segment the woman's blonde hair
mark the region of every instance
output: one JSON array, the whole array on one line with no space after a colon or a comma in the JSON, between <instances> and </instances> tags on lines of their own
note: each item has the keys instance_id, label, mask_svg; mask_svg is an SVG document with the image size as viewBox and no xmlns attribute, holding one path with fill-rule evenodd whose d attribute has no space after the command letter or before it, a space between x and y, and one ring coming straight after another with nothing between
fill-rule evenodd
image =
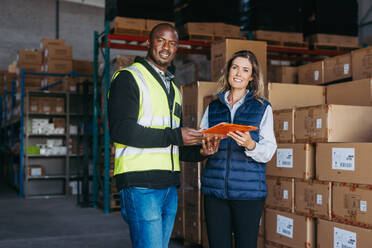
<instances>
[{"instance_id":1,"label":"woman's blonde hair","mask_svg":"<svg viewBox=\"0 0 372 248\"><path fill-rule=\"evenodd\" d=\"M260 98L264 98L264 82L263 77L259 63L256 57L253 52L246 50L241 50L234 53L228 61L225 66L223 73L218 81L220 85L219 89L219 93L232 89L228 81L230 70L232 63L236 58L240 57L248 59L252 65L252 80L248 83L247 88L251 91L253 91L253 95L257 100L261 101Z\"/></svg>"}]
</instances>

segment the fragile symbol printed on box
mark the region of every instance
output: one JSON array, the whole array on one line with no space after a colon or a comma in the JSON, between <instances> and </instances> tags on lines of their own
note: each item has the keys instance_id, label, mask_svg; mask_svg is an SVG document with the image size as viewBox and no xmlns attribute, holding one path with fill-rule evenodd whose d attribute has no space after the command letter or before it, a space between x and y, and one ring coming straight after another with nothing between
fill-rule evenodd
<instances>
[{"instance_id":1,"label":"fragile symbol printed on box","mask_svg":"<svg viewBox=\"0 0 372 248\"><path fill-rule=\"evenodd\" d=\"M288 149L280 148L282 149L277 149L277 167L292 168L293 168L293 149Z\"/></svg>"},{"instance_id":2,"label":"fragile symbol printed on box","mask_svg":"<svg viewBox=\"0 0 372 248\"><path fill-rule=\"evenodd\" d=\"M292 239L293 237L293 219L284 216L278 215L277 216L277 233L290 238Z\"/></svg>"},{"instance_id":3,"label":"fragile symbol printed on box","mask_svg":"<svg viewBox=\"0 0 372 248\"><path fill-rule=\"evenodd\" d=\"M318 205L322 205L322 195L320 194L318 194L316 195L317 199L317 203Z\"/></svg>"},{"instance_id":4,"label":"fragile symbol printed on box","mask_svg":"<svg viewBox=\"0 0 372 248\"><path fill-rule=\"evenodd\" d=\"M285 121L283 123L283 130L288 130L288 123L289 122Z\"/></svg>"},{"instance_id":5,"label":"fragile symbol printed on box","mask_svg":"<svg viewBox=\"0 0 372 248\"><path fill-rule=\"evenodd\" d=\"M332 169L345 170L354 171L355 169L355 149L353 148L332 148Z\"/></svg>"},{"instance_id":6,"label":"fragile symbol printed on box","mask_svg":"<svg viewBox=\"0 0 372 248\"><path fill-rule=\"evenodd\" d=\"M335 227L334 228L334 248L356 248L356 233L345 230Z\"/></svg>"},{"instance_id":7,"label":"fragile symbol printed on box","mask_svg":"<svg viewBox=\"0 0 372 248\"><path fill-rule=\"evenodd\" d=\"M360 201L360 211L365 212L367 212L367 201Z\"/></svg>"}]
</instances>

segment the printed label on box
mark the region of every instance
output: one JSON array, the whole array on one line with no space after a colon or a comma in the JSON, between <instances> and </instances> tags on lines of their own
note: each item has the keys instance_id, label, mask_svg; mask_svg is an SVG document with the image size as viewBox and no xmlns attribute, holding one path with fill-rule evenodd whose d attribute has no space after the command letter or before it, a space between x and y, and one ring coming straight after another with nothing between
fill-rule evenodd
<instances>
[{"instance_id":1,"label":"printed label on box","mask_svg":"<svg viewBox=\"0 0 372 248\"><path fill-rule=\"evenodd\" d=\"M365 212L367 212L367 201L360 201L360 211Z\"/></svg>"},{"instance_id":2,"label":"printed label on box","mask_svg":"<svg viewBox=\"0 0 372 248\"><path fill-rule=\"evenodd\" d=\"M319 80L319 71L314 71L314 80L317 81Z\"/></svg>"},{"instance_id":3,"label":"printed label on box","mask_svg":"<svg viewBox=\"0 0 372 248\"><path fill-rule=\"evenodd\" d=\"M58 112L62 112L62 107L58 106L57 108L56 106L56 111Z\"/></svg>"},{"instance_id":4,"label":"printed label on box","mask_svg":"<svg viewBox=\"0 0 372 248\"><path fill-rule=\"evenodd\" d=\"M292 168L293 168L293 149L289 149L281 148L279 149L277 149L277 167Z\"/></svg>"},{"instance_id":5,"label":"printed label on box","mask_svg":"<svg viewBox=\"0 0 372 248\"><path fill-rule=\"evenodd\" d=\"M284 216L278 215L277 216L277 233L290 238L292 239L293 237L293 219Z\"/></svg>"},{"instance_id":6,"label":"printed label on box","mask_svg":"<svg viewBox=\"0 0 372 248\"><path fill-rule=\"evenodd\" d=\"M353 148L332 148L332 169L345 170L354 171L355 169L355 149Z\"/></svg>"},{"instance_id":7,"label":"printed label on box","mask_svg":"<svg viewBox=\"0 0 372 248\"><path fill-rule=\"evenodd\" d=\"M344 64L344 73L345 75L349 73L349 64Z\"/></svg>"},{"instance_id":8,"label":"printed label on box","mask_svg":"<svg viewBox=\"0 0 372 248\"><path fill-rule=\"evenodd\" d=\"M322 127L322 119L320 118L319 117L316 121L316 127L317 129L321 129Z\"/></svg>"},{"instance_id":9,"label":"printed label on box","mask_svg":"<svg viewBox=\"0 0 372 248\"><path fill-rule=\"evenodd\" d=\"M317 199L317 203L318 205L322 205L322 195L320 194L318 194L316 195Z\"/></svg>"},{"instance_id":10,"label":"printed label on box","mask_svg":"<svg viewBox=\"0 0 372 248\"><path fill-rule=\"evenodd\" d=\"M288 123L289 122L285 121L283 123L283 130L288 130Z\"/></svg>"},{"instance_id":11,"label":"printed label on box","mask_svg":"<svg viewBox=\"0 0 372 248\"><path fill-rule=\"evenodd\" d=\"M41 176L42 172L41 168L31 168L31 176Z\"/></svg>"},{"instance_id":12,"label":"printed label on box","mask_svg":"<svg viewBox=\"0 0 372 248\"><path fill-rule=\"evenodd\" d=\"M288 199L288 190L283 190L283 199Z\"/></svg>"},{"instance_id":13,"label":"printed label on box","mask_svg":"<svg viewBox=\"0 0 372 248\"><path fill-rule=\"evenodd\" d=\"M334 228L334 248L356 248L356 233L345 230L335 227Z\"/></svg>"}]
</instances>

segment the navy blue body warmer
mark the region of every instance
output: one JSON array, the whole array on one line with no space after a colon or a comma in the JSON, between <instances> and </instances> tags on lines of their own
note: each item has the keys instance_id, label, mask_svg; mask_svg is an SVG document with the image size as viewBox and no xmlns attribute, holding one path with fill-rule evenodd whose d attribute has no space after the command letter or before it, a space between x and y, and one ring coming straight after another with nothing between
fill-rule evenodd
<instances>
[{"instance_id":1,"label":"navy blue body warmer","mask_svg":"<svg viewBox=\"0 0 372 248\"><path fill-rule=\"evenodd\" d=\"M202 192L206 195L211 195L221 199L242 200L261 200L265 199L267 195L266 178L266 164L256 162L245 154L245 148L238 146L236 142L231 138L221 140L218 152L211 156L208 161L202 177ZM209 108L209 128L222 122L238 124L255 126L259 127L267 106L271 103L263 99L261 103L253 97L250 90L246 96L242 105L237 110L233 120L231 120L231 113L224 99L224 93L219 94L217 99L210 103ZM251 138L257 142L259 141L259 130L255 130L250 132Z\"/></svg>"}]
</instances>

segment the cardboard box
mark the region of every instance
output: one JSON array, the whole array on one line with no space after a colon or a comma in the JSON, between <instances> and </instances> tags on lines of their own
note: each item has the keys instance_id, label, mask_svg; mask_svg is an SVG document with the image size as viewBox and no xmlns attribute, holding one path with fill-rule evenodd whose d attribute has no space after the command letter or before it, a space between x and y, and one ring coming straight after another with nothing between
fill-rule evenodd
<instances>
[{"instance_id":1,"label":"cardboard box","mask_svg":"<svg viewBox=\"0 0 372 248\"><path fill-rule=\"evenodd\" d=\"M68 74L72 71L72 60L54 60L48 59L46 63L44 64L42 68L43 72L47 73L51 73Z\"/></svg>"},{"instance_id":2,"label":"cardboard box","mask_svg":"<svg viewBox=\"0 0 372 248\"><path fill-rule=\"evenodd\" d=\"M266 180L268 193L267 197L265 201L265 206L270 208L284 211L293 212L294 210L294 179L277 177L268 176Z\"/></svg>"},{"instance_id":3,"label":"cardboard box","mask_svg":"<svg viewBox=\"0 0 372 248\"><path fill-rule=\"evenodd\" d=\"M59 98L54 98L54 103L53 101L54 105L52 106L55 108L52 108L52 112L57 113L64 113L65 111L65 99L63 98L57 97Z\"/></svg>"},{"instance_id":4,"label":"cardboard box","mask_svg":"<svg viewBox=\"0 0 372 248\"><path fill-rule=\"evenodd\" d=\"M66 123L65 118L52 118L52 122L53 122L55 128L64 128L66 127Z\"/></svg>"},{"instance_id":5,"label":"cardboard box","mask_svg":"<svg viewBox=\"0 0 372 248\"><path fill-rule=\"evenodd\" d=\"M352 54L349 53L342 55L328 58L324 60L324 82L326 83L340 80L344 79L351 78L352 74L351 57L351 55Z\"/></svg>"},{"instance_id":6,"label":"cardboard box","mask_svg":"<svg viewBox=\"0 0 372 248\"><path fill-rule=\"evenodd\" d=\"M72 60L72 46L61 46L49 45L45 48L44 53L44 62L45 64L46 60Z\"/></svg>"},{"instance_id":7,"label":"cardboard box","mask_svg":"<svg viewBox=\"0 0 372 248\"><path fill-rule=\"evenodd\" d=\"M190 22L185 24L181 27L178 27L180 36L191 35L211 36L212 38L213 34L213 23L201 22Z\"/></svg>"},{"instance_id":8,"label":"cardboard box","mask_svg":"<svg viewBox=\"0 0 372 248\"><path fill-rule=\"evenodd\" d=\"M40 165L29 165L31 166L27 166L28 176L33 177L44 176L45 172L44 167Z\"/></svg>"},{"instance_id":9,"label":"cardboard box","mask_svg":"<svg viewBox=\"0 0 372 248\"><path fill-rule=\"evenodd\" d=\"M222 23L213 23L213 35L218 37L225 38L223 37L235 38L239 38L240 36L240 27L238 26ZM216 40L216 37L215 38Z\"/></svg>"},{"instance_id":10,"label":"cardboard box","mask_svg":"<svg viewBox=\"0 0 372 248\"><path fill-rule=\"evenodd\" d=\"M334 221L341 222L372 229L372 210L369 208L372 204L372 186L341 183L334 183L332 195L332 216Z\"/></svg>"},{"instance_id":11,"label":"cardboard box","mask_svg":"<svg viewBox=\"0 0 372 248\"><path fill-rule=\"evenodd\" d=\"M40 43L40 47L43 51L47 46L64 46L65 44L65 40L61 39L44 38L43 37Z\"/></svg>"},{"instance_id":12,"label":"cardboard box","mask_svg":"<svg viewBox=\"0 0 372 248\"><path fill-rule=\"evenodd\" d=\"M183 119L183 125L186 127L190 127L195 128L199 127L201 119L204 113L205 109L203 109L203 103L204 97L213 94L217 93L218 88L218 84L214 82L208 82L198 81L191 84L185 85L181 87L183 96L183 103L182 107Z\"/></svg>"},{"instance_id":13,"label":"cardboard box","mask_svg":"<svg viewBox=\"0 0 372 248\"><path fill-rule=\"evenodd\" d=\"M367 142L372 140L372 113L372 107L366 106L337 105L331 104L306 107L297 108L295 114L295 122L294 126L295 138L295 142Z\"/></svg>"},{"instance_id":14,"label":"cardboard box","mask_svg":"<svg viewBox=\"0 0 372 248\"><path fill-rule=\"evenodd\" d=\"M290 143L294 142L294 114L295 110L293 107L292 109L278 110L273 111L274 125L274 130L276 141L279 143Z\"/></svg>"},{"instance_id":15,"label":"cardboard box","mask_svg":"<svg viewBox=\"0 0 372 248\"><path fill-rule=\"evenodd\" d=\"M298 82L301 84L310 84L319 85L324 83L324 61L320 61L316 62L304 65L298 67Z\"/></svg>"},{"instance_id":16,"label":"cardboard box","mask_svg":"<svg viewBox=\"0 0 372 248\"><path fill-rule=\"evenodd\" d=\"M41 51L23 50L19 50L17 56L17 63L24 64L37 64L41 65L43 61L42 59L43 59L42 53Z\"/></svg>"},{"instance_id":17,"label":"cardboard box","mask_svg":"<svg viewBox=\"0 0 372 248\"><path fill-rule=\"evenodd\" d=\"M316 157L316 177L318 180L353 183L360 184L372 184L372 176L371 169L372 159L371 155L372 143L318 143L316 149L317 150Z\"/></svg>"},{"instance_id":18,"label":"cardboard box","mask_svg":"<svg viewBox=\"0 0 372 248\"><path fill-rule=\"evenodd\" d=\"M267 46L266 42L258 41L245 40L231 39L226 39L226 40L215 43L212 44L211 49L211 77L212 81L218 81L222 74L226 63L231 57L235 52L242 50L249 50L253 52L256 56L261 67L262 72L264 79L265 83L267 78L266 76L267 56Z\"/></svg>"},{"instance_id":19,"label":"cardboard box","mask_svg":"<svg viewBox=\"0 0 372 248\"><path fill-rule=\"evenodd\" d=\"M72 60L72 46L60 45L62 46L56 45L48 45L43 51L43 64L47 63L48 60Z\"/></svg>"},{"instance_id":20,"label":"cardboard box","mask_svg":"<svg viewBox=\"0 0 372 248\"><path fill-rule=\"evenodd\" d=\"M41 99L40 97L39 101L40 111L42 113L52 113L52 104L55 100L54 98L50 97L44 97Z\"/></svg>"},{"instance_id":21,"label":"cardboard box","mask_svg":"<svg viewBox=\"0 0 372 248\"><path fill-rule=\"evenodd\" d=\"M147 31L146 34L148 35L155 26L162 23L167 23L173 26L175 26L175 23L173 22L166 21L160 20L146 19L145 22L145 31Z\"/></svg>"},{"instance_id":22,"label":"cardboard box","mask_svg":"<svg viewBox=\"0 0 372 248\"><path fill-rule=\"evenodd\" d=\"M315 248L315 228L314 221L311 217L299 216L297 215L279 211L266 208L265 215L265 230L266 240L289 247L294 248Z\"/></svg>"},{"instance_id":23,"label":"cardboard box","mask_svg":"<svg viewBox=\"0 0 372 248\"><path fill-rule=\"evenodd\" d=\"M93 75L93 63L92 61L78 60L72 60L72 65L73 71L79 74L84 75Z\"/></svg>"},{"instance_id":24,"label":"cardboard box","mask_svg":"<svg viewBox=\"0 0 372 248\"><path fill-rule=\"evenodd\" d=\"M314 147L310 144L278 144L278 148L271 161L267 162L267 170L266 174L272 176L289 177L293 178L308 179L312 179L314 175L315 159L315 152Z\"/></svg>"},{"instance_id":25,"label":"cardboard box","mask_svg":"<svg viewBox=\"0 0 372 248\"><path fill-rule=\"evenodd\" d=\"M36 113L41 112L39 101L40 98L38 97L30 97L29 100L29 106L28 111L31 113Z\"/></svg>"},{"instance_id":26,"label":"cardboard box","mask_svg":"<svg viewBox=\"0 0 372 248\"><path fill-rule=\"evenodd\" d=\"M363 79L372 77L372 46L368 46L370 47L355 50L351 52L352 56L352 76L353 80Z\"/></svg>"},{"instance_id":27,"label":"cardboard box","mask_svg":"<svg viewBox=\"0 0 372 248\"><path fill-rule=\"evenodd\" d=\"M342 247L368 248L371 246L372 240L372 230L338 223L323 220L319 219L317 226L317 248L328 248L332 247L339 248L337 247L344 248Z\"/></svg>"},{"instance_id":28,"label":"cardboard box","mask_svg":"<svg viewBox=\"0 0 372 248\"><path fill-rule=\"evenodd\" d=\"M146 20L144 19L138 18L134 18L122 17L116 16L110 24L110 29L114 29L114 33L132 35L143 35L143 31L145 30L146 26Z\"/></svg>"},{"instance_id":29,"label":"cardboard box","mask_svg":"<svg viewBox=\"0 0 372 248\"><path fill-rule=\"evenodd\" d=\"M367 79L363 79L355 81L348 82L335 84L327 86L327 104L338 104L349 105L368 106L372 106L372 77Z\"/></svg>"},{"instance_id":30,"label":"cardboard box","mask_svg":"<svg viewBox=\"0 0 372 248\"><path fill-rule=\"evenodd\" d=\"M357 48L359 44L358 37L356 36L345 36L341 35L325 34L313 34L315 35L308 37L310 43L317 45L327 46L344 47Z\"/></svg>"},{"instance_id":31,"label":"cardboard box","mask_svg":"<svg viewBox=\"0 0 372 248\"><path fill-rule=\"evenodd\" d=\"M331 220L332 218L331 214L332 208L332 182L326 182L311 180L295 179L295 212L298 214L304 215L312 217L316 217Z\"/></svg>"},{"instance_id":32,"label":"cardboard box","mask_svg":"<svg viewBox=\"0 0 372 248\"><path fill-rule=\"evenodd\" d=\"M267 74L267 78L268 82L291 83L297 83L298 81L298 67L292 66L277 66L271 65L266 69L268 70Z\"/></svg>"},{"instance_id":33,"label":"cardboard box","mask_svg":"<svg viewBox=\"0 0 372 248\"><path fill-rule=\"evenodd\" d=\"M325 104L326 96L326 90L324 86L303 85L297 84L290 84L272 83L268 83L268 99L272 105L273 110L284 109L288 109L294 107L298 107L311 106L316 105Z\"/></svg>"}]
</instances>

